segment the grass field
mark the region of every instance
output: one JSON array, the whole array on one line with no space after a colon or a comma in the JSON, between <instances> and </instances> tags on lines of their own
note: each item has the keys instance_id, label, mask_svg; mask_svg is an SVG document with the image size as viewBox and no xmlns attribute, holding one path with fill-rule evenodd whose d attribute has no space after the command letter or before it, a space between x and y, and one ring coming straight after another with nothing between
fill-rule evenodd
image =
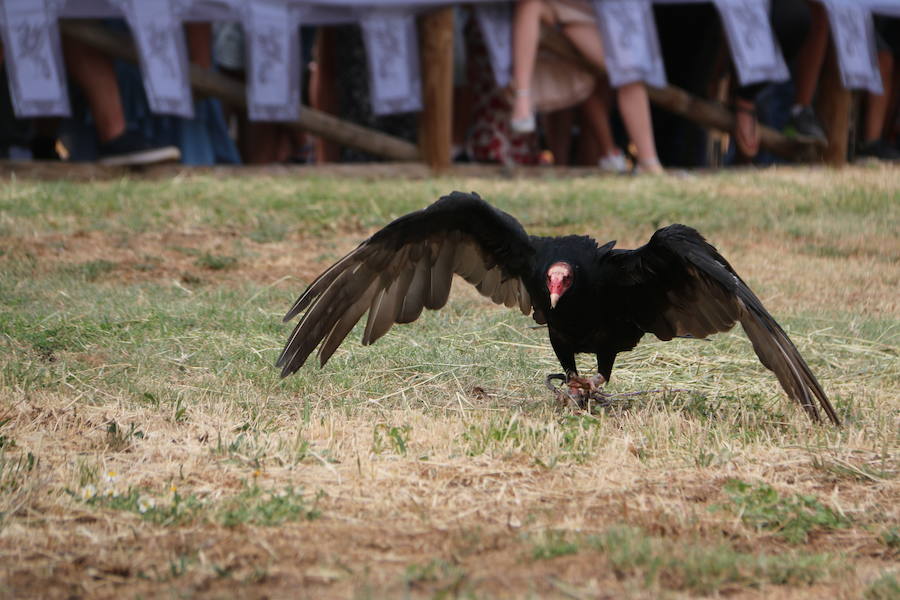
<instances>
[{"instance_id":1,"label":"grass field","mask_svg":"<svg viewBox=\"0 0 900 600\"><path fill-rule=\"evenodd\" d=\"M343 598L449 597L670 598L708 596L739 598L899 598L900 588L900 168L867 167L837 171L790 169L651 178L543 177L496 179L459 176L419 180L322 176L308 170L283 175L181 174L171 177L109 179L83 183L6 178L0 185L0 597L278 597ZM517 312L497 307L457 280L448 307L393 330L373 347L360 346L360 326L323 370L311 364L283 381L272 365L291 328L280 318L309 280L381 225L454 189L474 191L519 218L531 233L585 233L629 247L642 244L657 227L677 221L696 226L725 255L793 338L845 421L844 428L811 424L759 363L741 329L705 341L645 339L634 352L620 355L610 387L615 392L647 391L592 415L557 404L543 384L545 374L559 370L544 330Z\"/></svg>"}]
</instances>

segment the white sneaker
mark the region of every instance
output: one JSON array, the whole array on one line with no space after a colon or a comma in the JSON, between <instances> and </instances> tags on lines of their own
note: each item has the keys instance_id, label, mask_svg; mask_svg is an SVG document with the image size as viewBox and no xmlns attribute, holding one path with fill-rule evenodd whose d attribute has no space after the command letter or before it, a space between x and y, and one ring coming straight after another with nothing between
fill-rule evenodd
<instances>
[{"instance_id":1,"label":"white sneaker","mask_svg":"<svg viewBox=\"0 0 900 600\"><path fill-rule=\"evenodd\" d=\"M513 132L519 134L526 134L534 132L536 129L536 121L533 112L526 117L519 119L510 119L510 127Z\"/></svg>"},{"instance_id":2,"label":"white sneaker","mask_svg":"<svg viewBox=\"0 0 900 600\"><path fill-rule=\"evenodd\" d=\"M526 134L533 133L536 129L536 118L532 109L527 116L519 118L510 118L510 127L513 133L520 134ZM511 86L509 90L511 104L516 104L519 99L528 99L529 106L531 106L530 95L530 89L520 89Z\"/></svg>"},{"instance_id":3,"label":"white sneaker","mask_svg":"<svg viewBox=\"0 0 900 600\"><path fill-rule=\"evenodd\" d=\"M619 174L626 173L628 170L628 166L624 154L620 153L613 154L610 154L602 158L598 162L598 167L605 172Z\"/></svg>"}]
</instances>

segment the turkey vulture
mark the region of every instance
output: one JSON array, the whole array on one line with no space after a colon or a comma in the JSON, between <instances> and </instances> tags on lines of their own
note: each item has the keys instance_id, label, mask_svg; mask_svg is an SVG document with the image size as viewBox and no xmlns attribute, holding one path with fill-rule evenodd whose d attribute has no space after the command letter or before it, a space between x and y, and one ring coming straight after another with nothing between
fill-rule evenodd
<instances>
[{"instance_id":1,"label":"turkey vulture","mask_svg":"<svg viewBox=\"0 0 900 600\"><path fill-rule=\"evenodd\" d=\"M577 378L575 353L595 353L599 374L608 382L617 353L633 349L646 332L666 341L678 336L702 338L741 323L763 365L774 372L788 396L798 401L812 420L819 421L819 405L836 425L840 421L824 392L791 340L723 257L695 229L677 224L657 230L645 246L631 250L614 249L615 241L600 246L588 236L530 237L516 219L484 202L477 194L452 193L427 207L395 219L317 277L287 312L284 322L305 311L276 363L284 377L298 370L317 347L320 364L324 365L365 312L369 312L362 343L371 345L395 324L416 321L424 308L439 309L447 302L454 273L461 276L494 302L518 309L548 327L551 345L568 378Z\"/></svg>"}]
</instances>

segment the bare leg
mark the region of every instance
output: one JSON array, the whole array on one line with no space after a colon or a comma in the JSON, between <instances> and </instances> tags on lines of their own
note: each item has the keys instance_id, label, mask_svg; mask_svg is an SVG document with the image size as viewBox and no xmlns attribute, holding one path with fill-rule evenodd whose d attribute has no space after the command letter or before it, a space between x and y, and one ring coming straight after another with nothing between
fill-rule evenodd
<instances>
[{"instance_id":1,"label":"bare leg","mask_svg":"<svg viewBox=\"0 0 900 600\"><path fill-rule=\"evenodd\" d=\"M736 146L740 154L745 159L751 159L756 156L759 150L759 141L758 124L756 114L756 107L754 102L737 96L735 103L735 113L736 125L734 134Z\"/></svg>"},{"instance_id":2,"label":"bare leg","mask_svg":"<svg viewBox=\"0 0 900 600\"><path fill-rule=\"evenodd\" d=\"M664 172L657 157L650 113L649 101L645 86L642 82L634 82L622 86L617 90L619 110L621 114L630 138L636 147L639 169L643 172L656 174Z\"/></svg>"},{"instance_id":3,"label":"bare leg","mask_svg":"<svg viewBox=\"0 0 900 600\"><path fill-rule=\"evenodd\" d=\"M596 25L585 23L571 23L564 27L563 32L569 39L582 55L590 64L598 69L604 69L604 53L602 43Z\"/></svg>"},{"instance_id":4,"label":"bare leg","mask_svg":"<svg viewBox=\"0 0 900 600\"><path fill-rule=\"evenodd\" d=\"M811 106L824 58L829 35L827 23L827 16L824 8L819 2L810 2L811 24L807 37L796 56L796 72L794 76L795 92L794 104L801 106Z\"/></svg>"},{"instance_id":5,"label":"bare leg","mask_svg":"<svg viewBox=\"0 0 900 600\"><path fill-rule=\"evenodd\" d=\"M603 157L619 153L614 140L609 124L610 93L608 84L605 79L596 86L593 93L582 105L582 113L597 141ZM563 31L573 44L592 66L599 70L604 69L604 56L602 44L596 26L592 24L577 23L566 25Z\"/></svg>"},{"instance_id":6,"label":"bare leg","mask_svg":"<svg viewBox=\"0 0 900 600\"><path fill-rule=\"evenodd\" d=\"M516 5L513 21L513 62L512 85L517 93L514 95L511 119L516 120L526 119L531 115L532 109L530 93L539 40L540 22L545 9L542 0L519 0Z\"/></svg>"},{"instance_id":7,"label":"bare leg","mask_svg":"<svg viewBox=\"0 0 900 600\"><path fill-rule=\"evenodd\" d=\"M898 111L900 108L900 82L900 61L894 61L894 68L891 74L891 85L888 94L888 108L882 137L890 143L894 143L898 127L897 121Z\"/></svg>"},{"instance_id":8,"label":"bare leg","mask_svg":"<svg viewBox=\"0 0 900 600\"><path fill-rule=\"evenodd\" d=\"M888 94L892 87L893 57L891 53L886 51L880 51L878 55L881 76L884 87L884 93L880 95L868 93L864 129L864 142L870 142L881 139L888 107Z\"/></svg>"},{"instance_id":9,"label":"bare leg","mask_svg":"<svg viewBox=\"0 0 900 600\"><path fill-rule=\"evenodd\" d=\"M582 129L582 134L578 138L571 164L586 166L597 166L605 156L595 135L591 134L585 125ZM585 117L582 115L582 122L586 124ZM617 153L621 151L616 148Z\"/></svg>"},{"instance_id":10,"label":"bare leg","mask_svg":"<svg viewBox=\"0 0 900 600\"><path fill-rule=\"evenodd\" d=\"M125 132L125 121L118 84L111 60L100 52L79 42L63 37L64 56L68 70L87 98L96 126L99 141L104 144Z\"/></svg>"},{"instance_id":11,"label":"bare leg","mask_svg":"<svg viewBox=\"0 0 900 600\"><path fill-rule=\"evenodd\" d=\"M653 134L648 97L644 85L638 81L620 87L617 91L619 109L630 137L637 149L639 166L645 172L657 173L662 171L657 156ZM595 25L574 24L566 27L564 32L587 60L599 69L604 67L603 45ZM608 106L607 108L607 125L608 129Z\"/></svg>"},{"instance_id":12,"label":"bare leg","mask_svg":"<svg viewBox=\"0 0 900 600\"><path fill-rule=\"evenodd\" d=\"M597 85L591 95L581 104L581 113L597 142L602 157L621 153L615 144L609 122L608 87Z\"/></svg>"},{"instance_id":13,"label":"bare leg","mask_svg":"<svg viewBox=\"0 0 900 600\"><path fill-rule=\"evenodd\" d=\"M543 128L544 135L547 146L554 158L554 164L559 165L566 165L570 163L570 147L572 139L571 132L574 113L573 109L564 109L544 115Z\"/></svg>"},{"instance_id":14,"label":"bare leg","mask_svg":"<svg viewBox=\"0 0 900 600\"><path fill-rule=\"evenodd\" d=\"M199 66L205 69L210 69L212 65L212 29L210 23L187 23L185 27L187 42L187 48L190 62Z\"/></svg>"}]
</instances>

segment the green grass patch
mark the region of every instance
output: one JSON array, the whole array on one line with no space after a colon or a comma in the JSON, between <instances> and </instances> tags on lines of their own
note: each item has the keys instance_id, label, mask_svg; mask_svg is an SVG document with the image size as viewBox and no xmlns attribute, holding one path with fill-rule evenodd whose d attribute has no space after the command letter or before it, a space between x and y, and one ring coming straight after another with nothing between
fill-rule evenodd
<instances>
[{"instance_id":1,"label":"green grass patch","mask_svg":"<svg viewBox=\"0 0 900 600\"><path fill-rule=\"evenodd\" d=\"M731 480L724 485L724 491L730 496L730 504L716 508L724 508L739 515L744 523L758 530L773 531L790 543L798 544L807 542L810 534L815 531L828 531L848 527L852 524L847 518L821 503L816 497L811 495L797 494L784 497L767 484L755 485L738 480Z\"/></svg>"},{"instance_id":2,"label":"green grass patch","mask_svg":"<svg viewBox=\"0 0 900 600\"><path fill-rule=\"evenodd\" d=\"M217 255L208 253L204 253L197 257L194 264L199 267L214 270L222 270L232 268L237 265L237 258L232 256L222 255Z\"/></svg>"},{"instance_id":3,"label":"green grass patch","mask_svg":"<svg viewBox=\"0 0 900 600\"><path fill-rule=\"evenodd\" d=\"M650 535L638 527L618 526L599 534L577 534L560 530L549 530L538 536L528 537L532 542L531 556L533 560L546 560L582 553L600 552L618 578L634 580L646 588L688 592L696 594L711 594L736 587L756 588L765 584L780 585L807 585L827 579L837 570L833 557L823 554L810 554L797 552L774 554L741 552L724 543L708 543L666 539Z\"/></svg>"},{"instance_id":4,"label":"green grass patch","mask_svg":"<svg viewBox=\"0 0 900 600\"><path fill-rule=\"evenodd\" d=\"M165 498L144 489L131 488L120 492L108 481L99 489L93 484L86 484L77 491L66 490L70 496L81 500L91 506L134 513L143 520L161 526L178 526L201 522L214 522L230 528L245 524L270 527L289 522L317 519L321 513L316 507L318 495L311 505L300 490L290 487L277 490L264 490L254 484L248 485L238 494L220 499L206 499L194 494L183 494L173 487Z\"/></svg>"},{"instance_id":5,"label":"green grass patch","mask_svg":"<svg viewBox=\"0 0 900 600\"><path fill-rule=\"evenodd\" d=\"M900 597L900 581L895 573L884 573L867 587L863 596L865 600L895 600Z\"/></svg>"}]
</instances>

